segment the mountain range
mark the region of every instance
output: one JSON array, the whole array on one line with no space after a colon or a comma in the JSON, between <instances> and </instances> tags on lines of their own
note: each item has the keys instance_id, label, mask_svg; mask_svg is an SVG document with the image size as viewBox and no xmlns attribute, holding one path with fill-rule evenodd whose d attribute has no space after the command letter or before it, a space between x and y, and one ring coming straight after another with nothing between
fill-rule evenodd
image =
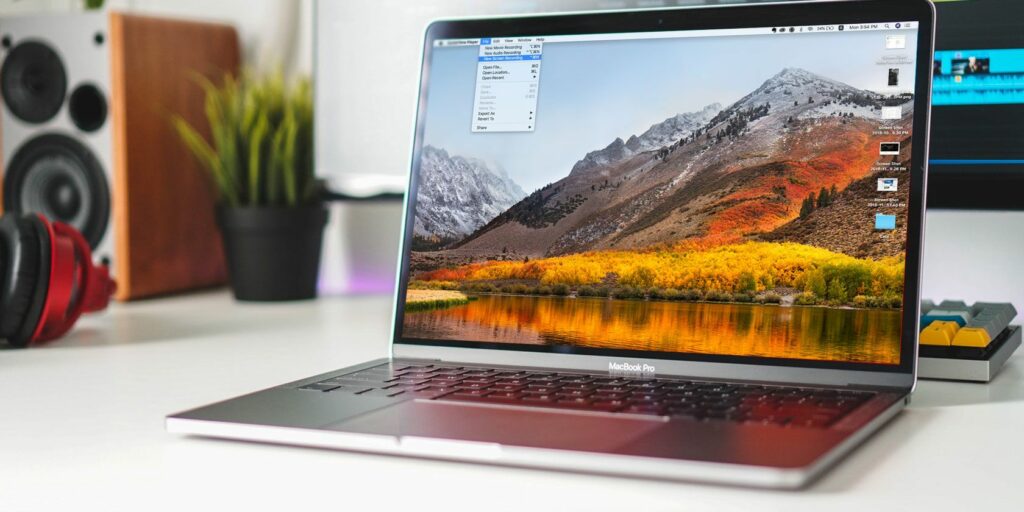
<instances>
[{"instance_id":1,"label":"mountain range","mask_svg":"<svg viewBox=\"0 0 1024 512\"><path fill-rule=\"evenodd\" d=\"M508 257L543 257L601 249L634 249L687 239L721 244L766 236L798 218L802 201L822 188L835 188L841 192L857 181L868 180L877 170L880 142L904 141L902 158L909 155L912 99L908 96L894 98L863 90L803 70L788 67L769 79L751 93L727 107L715 104L698 111L672 116L641 134L617 139L604 148L585 155L564 178L526 196L502 211L472 216L475 222L495 213L468 235L458 238L466 229L453 229L448 252L473 259L508 253ZM903 119L882 121L881 106L904 105ZM814 244L814 229L807 224L793 230ZM428 193L430 205L438 206L433 194L458 192L451 182L443 182L447 190ZM819 222L813 225L835 227L833 222ZM457 217L450 212L434 218Z\"/></svg>"},{"instance_id":2,"label":"mountain range","mask_svg":"<svg viewBox=\"0 0 1024 512\"><path fill-rule=\"evenodd\" d=\"M422 150L414 228L414 236L421 246L441 246L448 242L460 239L472 233L526 196L525 192L504 171L491 169L485 162L475 159L449 155L447 151L427 145Z\"/></svg>"}]
</instances>

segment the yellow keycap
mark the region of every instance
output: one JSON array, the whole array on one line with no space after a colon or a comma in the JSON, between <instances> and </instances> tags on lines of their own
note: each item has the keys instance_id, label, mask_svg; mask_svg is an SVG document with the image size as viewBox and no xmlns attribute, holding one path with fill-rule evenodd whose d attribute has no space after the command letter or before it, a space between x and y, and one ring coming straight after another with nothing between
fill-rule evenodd
<instances>
[{"instance_id":1,"label":"yellow keycap","mask_svg":"<svg viewBox=\"0 0 1024 512\"><path fill-rule=\"evenodd\" d=\"M955 346L983 348L987 347L991 341L988 332L982 328L965 327L959 330L952 343Z\"/></svg>"},{"instance_id":2,"label":"yellow keycap","mask_svg":"<svg viewBox=\"0 0 1024 512\"><path fill-rule=\"evenodd\" d=\"M950 346L959 329L959 324L952 321L934 321L920 333L920 344L934 346Z\"/></svg>"}]
</instances>

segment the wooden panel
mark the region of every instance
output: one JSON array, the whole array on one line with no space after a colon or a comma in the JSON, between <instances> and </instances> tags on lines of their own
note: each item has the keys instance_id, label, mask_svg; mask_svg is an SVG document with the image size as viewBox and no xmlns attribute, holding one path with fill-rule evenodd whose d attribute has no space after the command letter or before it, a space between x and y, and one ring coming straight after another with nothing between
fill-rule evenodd
<instances>
[{"instance_id":1,"label":"wooden panel","mask_svg":"<svg viewBox=\"0 0 1024 512\"><path fill-rule=\"evenodd\" d=\"M190 75L200 73L219 83L225 72L238 73L240 56L237 32L228 26L111 13L110 35L113 79L112 101L114 158L113 187L113 216L115 243L115 274L119 284L118 299L127 300L217 285L225 282L224 256L214 214L214 194L207 176L180 142L170 123L170 114L179 113L195 126L206 129L203 107L203 93Z\"/></svg>"}]
</instances>

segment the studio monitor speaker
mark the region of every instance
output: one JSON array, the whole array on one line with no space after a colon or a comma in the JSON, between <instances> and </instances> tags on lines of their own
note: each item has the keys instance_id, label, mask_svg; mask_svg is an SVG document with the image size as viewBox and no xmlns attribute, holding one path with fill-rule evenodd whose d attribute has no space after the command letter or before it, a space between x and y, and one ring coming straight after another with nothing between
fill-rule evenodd
<instances>
[{"instance_id":1,"label":"studio monitor speaker","mask_svg":"<svg viewBox=\"0 0 1024 512\"><path fill-rule=\"evenodd\" d=\"M179 114L195 126L205 126L203 90L197 84L197 74L219 82L226 73L237 73L240 59L238 36L233 28L221 25L154 18L112 12L32 17L0 18L0 92L2 96L2 207L7 212L37 212L80 229L98 257L109 258L119 286L116 298L126 300L216 285L225 282L224 259L215 224L214 193L203 172L179 141L169 122L172 114Z\"/></svg>"}]
</instances>

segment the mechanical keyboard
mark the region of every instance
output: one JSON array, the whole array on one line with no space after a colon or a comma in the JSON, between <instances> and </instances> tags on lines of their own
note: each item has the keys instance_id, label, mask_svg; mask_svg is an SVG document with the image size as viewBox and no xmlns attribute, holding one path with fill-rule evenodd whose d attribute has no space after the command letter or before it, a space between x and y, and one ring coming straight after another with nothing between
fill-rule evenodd
<instances>
[{"instance_id":1,"label":"mechanical keyboard","mask_svg":"<svg viewBox=\"0 0 1024 512\"><path fill-rule=\"evenodd\" d=\"M701 421L727 421L814 428L827 428L874 396L872 392L728 383L666 378L641 378L575 373L424 364L401 364L396 362L361 370L302 386L304 390L334 393L347 393L403 399L424 399L504 405L559 408L614 413L666 416Z\"/></svg>"},{"instance_id":2,"label":"mechanical keyboard","mask_svg":"<svg viewBox=\"0 0 1024 512\"><path fill-rule=\"evenodd\" d=\"M980 302L968 306L964 301L952 301L946 300L937 305L931 301L923 301L921 309L922 315L920 325L918 378L986 382L991 381L1013 353L1021 344L1022 335L1020 326L1009 325L1018 313L1012 304Z\"/></svg>"},{"instance_id":3,"label":"mechanical keyboard","mask_svg":"<svg viewBox=\"0 0 1024 512\"><path fill-rule=\"evenodd\" d=\"M920 344L929 346L985 348L998 338L1016 316L1017 312L1013 305L1008 303L990 303L978 302L971 306L962 301L947 301L936 305L929 301L922 302L922 309Z\"/></svg>"}]
</instances>

